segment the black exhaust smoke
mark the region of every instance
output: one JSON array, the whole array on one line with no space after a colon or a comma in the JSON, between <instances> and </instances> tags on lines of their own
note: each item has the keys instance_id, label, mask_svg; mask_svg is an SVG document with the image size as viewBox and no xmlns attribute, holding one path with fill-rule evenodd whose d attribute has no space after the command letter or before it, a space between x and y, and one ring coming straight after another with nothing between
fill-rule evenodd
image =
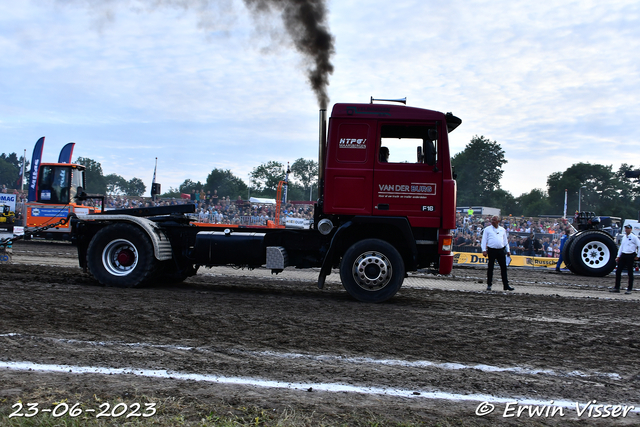
<instances>
[{"instance_id":1,"label":"black exhaust smoke","mask_svg":"<svg viewBox=\"0 0 640 427\"><path fill-rule=\"evenodd\" d=\"M328 30L326 0L242 0L256 22L274 12L280 13L286 31L296 49L304 58L307 68L307 75L310 85L316 96L321 109L326 109L329 102L328 91L329 75L333 73L331 58L334 52L334 38ZM219 26L219 22L228 22L229 14L233 9L231 0L129 0L125 1L107 0L95 3L88 0L56 0L59 5L83 5L100 15L98 28L115 19L115 8L123 6L139 12L153 12L156 8L164 7L195 11L200 17L199 27L206 29Z\"/></svg>"},{"instance_id":2,"label":"black exhaust smoke","mask_svg":"<svg viewBox=\"0 0 640 427\"><path fill-rule=\"evenodd\" d=\"M326 109L329 102L327 87L329 83L329 75L333 73L333 66L330 60L334 50L334 39L327 28L326 17L326 8L323 0L244 0L247 7L253 14L260 14L270 12L272 8L281 12L284 25L296 48L308 61L308 78L312 89L316 95L321 109Z\"/></svg>"}]
</instances>

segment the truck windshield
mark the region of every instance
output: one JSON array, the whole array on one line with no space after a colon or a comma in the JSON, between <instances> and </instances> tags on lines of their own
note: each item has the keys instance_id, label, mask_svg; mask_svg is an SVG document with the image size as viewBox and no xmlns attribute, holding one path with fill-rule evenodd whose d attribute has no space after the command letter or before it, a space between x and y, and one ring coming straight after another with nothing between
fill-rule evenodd
<instances>
[{"instance_id":1,"label":"truck windshield","mask_svg":"<svg viewBox=\"0 0 640 427\"><path fill-rule=\"evenodd\" d=\"M44 165L40 171L38 186L38 200L39 202L56 204L54 203L68 204L70 199L70 194L71 172L69 166L56 166Z\"/></svg>"}]
</instances>

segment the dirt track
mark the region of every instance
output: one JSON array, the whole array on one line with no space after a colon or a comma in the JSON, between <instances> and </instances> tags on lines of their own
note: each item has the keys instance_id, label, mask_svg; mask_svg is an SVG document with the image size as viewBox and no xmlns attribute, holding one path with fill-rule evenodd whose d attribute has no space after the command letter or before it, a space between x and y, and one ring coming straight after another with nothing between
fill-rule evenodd
<instances>
[{"instance_id":1,"label":"dirt track","mask_svg":"<svg viewBox=\"0 0 640 427\"><path fill-rule=\"evenodd\" d=\"M456 268L453 278L412 277L391 302L375 305L354 302L334 279L324 290L316 289L312 274L274 276L223 269L204 270L178 287L154 286L142 289L103 288L76 267L74 247L66 244L16 243L12 263L0 262L0 397L3 414L24 395L80 401L88 408L96 397L102 401L117 398L179 399L188 422L203 418L194 407L257 407L280 412L287 408L315 423L321 421L330 425L350 420L345 414L365 414L393 421L424 423L454 421L469 425L511 424L516 425L640 424L640 339L638 335L639 295L610 295L613 278L583 278L567 274L510 269L510 278L516 293L484 292L484 270ZM605 404L635 406L625 417L601 418L576 413L592 400ZM545 404L563 408L564 416L529 416L526 407L520 417L507 417L525 404L541 409ZM487 416L475 415L484 400L496 408Z\"/></svg>"}]
</instances>

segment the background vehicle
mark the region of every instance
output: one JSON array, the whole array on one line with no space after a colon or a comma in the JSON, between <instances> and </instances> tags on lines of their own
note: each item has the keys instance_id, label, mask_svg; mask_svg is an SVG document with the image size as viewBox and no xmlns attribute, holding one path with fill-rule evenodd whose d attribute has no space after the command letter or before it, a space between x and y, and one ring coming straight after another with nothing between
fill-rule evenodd
<instances>
[{"instance_id":1,"label":"background vehicle","mask_svg":"<svg viewBox=\"0 0 640 427\"><path fill-rule=\"evenodd\" d=\"M636 236L640 236L640 222L636 220L626 219L625 221L624 219L623 227L627 225L628 224L632 226L632 233L636 235ZM616 235L616 242L619 246L622 237L624 236L624 232L621 232Z\"/></svg>"},{"instance_id":2,"label":"background vehicle","mask_svg":"<svg viewBox=\"0 0 640 427\"><path fill-rule=\"evenodd\" d=\"M564 245L563 254L564 263L574 274L589 276L605 276L612 272L616 265L615 259L619 248L613 237L621 231L620 218L596 216L593 212L580 212L574 222L574 227L577 227L578 232L572 235Z\"/></svg>"},{"instance_id":3,"label":"background vehicle","mask_svg":"<svg viewBox=\"0 0 640 427\"><path fill-rule=\"evenodd\" d=\"M11 209L9 205L4 204L0 204L0 228L5 229L10 233L13 232L15 221L15 213Z\"/></svg>"},{"instance_id":4,"label":"background vehicle","mask_svg":"<svg viewBox=\"0 0 640 427\"><path fill-rule=\"evenodd\" d=\"M355 298L362 301L379 302L390 298L400 289L407 271L428 268L443 274L451 273L453 262L451 230L455 228L456 186L451 169L448 134L462 122L453 115L424 109L388 104L369 104L334 104L327 131L326 110L320 110L319 197L315 205L313 225L308 229L287 228L278 222L271 226L238 226L214 224L191 224L187 214L195 209L192 205L110 211L106 214L76 214L71 237L78 246L79 263L102 283L109 286L132 287L151 281L180 281L196 272L200 266L233 265L251 267L264 266L277 274L290 265L300 268L319 267L318 285L321 289L332 268L339 268L342 285ZM391 155L387 162L380 155L382 146L389 148Z\"/></svg>"},{"instance_id":5,"label":"background vehicle","mask_svg":"<svg viewBox=\"0 0 640 427\"><path fill-rule=\"evenodd\" d=\"M26 202L24 207L25 217L25 235L45 238L71 240L71 227L69 223L48 228L48 226L68 217L69 214L90 214L100 210L95 207L77 203L76 197L85 187L84 165L65 163L41 163L38 170L36 188L36 196L34 201Z\"/></svg>"}]
</instances>

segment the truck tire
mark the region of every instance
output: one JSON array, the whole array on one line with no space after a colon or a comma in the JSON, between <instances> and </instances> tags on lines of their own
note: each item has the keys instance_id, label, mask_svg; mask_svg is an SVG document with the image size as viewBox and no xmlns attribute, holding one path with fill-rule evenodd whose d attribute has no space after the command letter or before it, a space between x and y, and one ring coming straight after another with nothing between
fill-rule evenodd
<instances>
[{"instance_id":1,"label":"truck tire","mask_svg":"<svg viewBox=\"0 0 640 427\"><path fill-rule=\"evenodd\" d=\"M351 296L360 301L377 303L386 301L394 296L400 288L403 282L405 274L405 267L402 257L395 247L385 241L377 239L366 239L353 244L345 253L340 264L340 275L343 286Z\"/></svg>"},{"instance_id":2,"label":"truck tire","mask_svg":"<svg viewBox=\"0 0 640 427\"><path fill-rule=\"evenodd\" d=\"M618 248L616 244L611 237L605 233L600 231L592 230L576 234L570 247L568 253L571 267L573 272L580 275L596 277L600 277L605 276L612 272L616 264L615 260Z\"/></svg>"},{"instance_id":3,"label":"truck tire","mask_svg":"<svg viewBox=\"0 0 640 427\"><path fill-rule=\"evenodd\" d=\"M102 285L126 288L139 286L150 280L158 263L155 258L152 244L145 232L138 227L130 224L120 223L115 223L104 228L97 232L89 244L87 252L87 264L90 272Z\"/></svg>"}]
</instances>

